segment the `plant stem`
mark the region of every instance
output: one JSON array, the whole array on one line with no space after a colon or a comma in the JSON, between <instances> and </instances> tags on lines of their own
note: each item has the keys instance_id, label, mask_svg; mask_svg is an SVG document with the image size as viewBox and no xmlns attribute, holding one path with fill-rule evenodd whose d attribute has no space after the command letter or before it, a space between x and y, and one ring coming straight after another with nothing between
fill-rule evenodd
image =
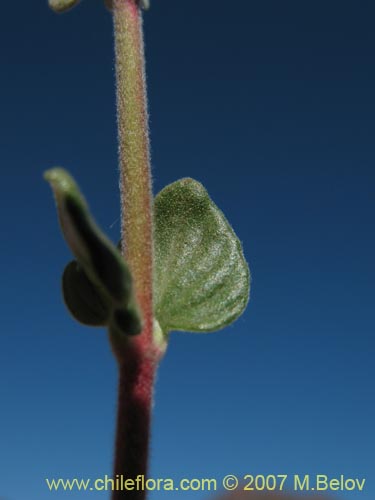
<instances>
[{"instance_id":1,"label":"plant stem","mask_svg":"<svg viewBox=\"0 0 375 500\"><path fill-rule=\"evenodd\" d=\"M159 353L153 342L152 267L153 251L152 232L150 160L149 154L148 120L145 79L143 34L141 15L137 0L114 0L113 5L116 62L118 126L120 166L121 214L122 249L133 276L136 298L142 312L144 327L140 335L125 342L121 346L114 344L114 350L119 362L119 383L118 406L114 476L123 475L125 479L147 474L151 411L154 379ZM145 491L113 491L112 499L144 500L147 496Z\"/></svg>"},{"instance_id":2,"label":"plant stem","mask_svg":"<svg viewBox=\"0 0 375 500\"><path fill-rule=\"evenodd\" d=\"M118 132L119 137L121 205L122 239L124 255L132 271L138 304L140 305L145 323L145 334L142 338L143 342L152 342L152 260L153 252L152 243L151 188L147 106L144 61L144 50L141 13L136 0L114 0L113 6L116 61L117 92Z\"/></svg>"},{"instance_id":3,"label":"plant stem","mask_svg":"<svg viewBox=\"0 0 375 500\"><path fill-rule=\"evenodd\" d=\"M139 359L136 355L119 366L119 391L115 458L114 471L114 477L123 475L124 479L129 478L134 479L139 475L147 476L148 456L153 385L155 372L153 362ZM111 499L116 500L125 498L129 500L145 500L147 492L134 490L130 491L113 491Z\"/></svg>"}]
</instances>

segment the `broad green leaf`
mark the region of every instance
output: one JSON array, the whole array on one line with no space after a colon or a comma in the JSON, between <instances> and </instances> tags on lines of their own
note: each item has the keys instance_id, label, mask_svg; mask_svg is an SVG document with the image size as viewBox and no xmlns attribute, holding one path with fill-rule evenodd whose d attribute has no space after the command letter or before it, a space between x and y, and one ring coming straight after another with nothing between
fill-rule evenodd
<instances>
[{"instance_id":1,"label":"broad green leaf","mask_svg":"<svg viewBox=\"0 0 375 500\"><path fill-rule=\"evenodd\" d=\"M164 333L174 330L181 330L197 332L209 332L225 327L238 318L245 308L249 299L250 277L249 270L243 255L241 244L223 214L213 202L202 185L193 179L186 178L173 183L162 190L155 199L154 211L155 237L155 314Z\"/></svg>"},{"instance_id":2,"label":"broad green leaf","mask_svg":"<svg viewBox=\"0 0 375 500\"><path fill-rule=\"evenodd\" d=\"M48 3L51 9L58 13L62 13L68 10L69 10L75 6L81 1L79 0L48 0Z\"/></svg>"},{"instance_id":3,"label":"broad green leaf","mask_svg":"<svg viewBox=\"0 0 375 500\"><path fill-rule=\"evenodd\" d=\"M123 332L132 335L140 332L142 328L140 315L133 296L132 277L127 265L118 249L101 231L91 216L87 205L74 180L64 169L55 168L46 172L45 177L50 183L55 195L60 223L64 236L70 248L78 261L80 269L74 268L72 264L68 265L63 278L64 298L69 309L76 319L86 324L114 324L114 330ZM92 313L97 309L97 317Z\"/></svg>"}]
</instances>

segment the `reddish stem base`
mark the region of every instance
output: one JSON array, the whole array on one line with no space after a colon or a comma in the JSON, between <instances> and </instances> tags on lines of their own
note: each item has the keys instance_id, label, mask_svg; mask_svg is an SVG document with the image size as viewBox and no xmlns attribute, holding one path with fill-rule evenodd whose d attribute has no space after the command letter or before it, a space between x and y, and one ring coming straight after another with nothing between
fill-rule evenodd
<instances>
[{"instance_id":1,"label":"reddish stem base","mask_svg":"<svg viewBox=\"0 0 375 500\"><path fill-rule=\"evenodd\" d=\"M118 407L116 440L115 451L114 479L119 479L122 475L124 479L135 479L140 475L147 476L151 413L156 364L154 360L144 356L142 352L136 350L128 355L126 360L119 363L119 384ZM147 492L134 490L130 491L113 491L112 500L145 500Z\"/></svg>"}]
</instances>

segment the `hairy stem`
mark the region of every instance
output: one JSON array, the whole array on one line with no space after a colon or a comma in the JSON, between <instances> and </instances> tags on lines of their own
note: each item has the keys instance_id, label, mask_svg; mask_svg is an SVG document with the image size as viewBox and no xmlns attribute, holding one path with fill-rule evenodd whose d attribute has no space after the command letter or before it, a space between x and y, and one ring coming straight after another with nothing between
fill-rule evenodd
<instances>
[{"instance_id":1,"label":"hairy stem","mask_svg":"<svg viewBox=\"0 0 375 500\"><path fill-rule=\"evenodd\" d=\"M152 329L152 257L153 253L152 242L151 189L148 127L144 58L144 54L141 13L136 0L115 0L113 5L116 61L118 128L119 139L121 204L122 218L122 246L125 257L132 271L137 299L143 314L147 339L143 336L141 341L151 343Z\"/></svg>"},{"instance_id":2,"label":"hairy stem","mask_svg":"<svg viewBox=\"0 0 375 500\"><path fill-rule=\"evenodd\" d=\"M122 249L133 275L136 297L142 312L144 327L140 335L121 344L113 343L114 350L119 362L119 384L117 425L114 476L124 476L124 478L134 478L138 475L147 475L151 409L154 378L158 355L153 343L152 271L153 245L152 241L151 188L147 106L144 61L144 52L141 14L136 0L113 0L113 7L116 63L118 127L120 167ZM114 491L111 499L145 500L146 491Z\"/></svg>"}]
</instances>

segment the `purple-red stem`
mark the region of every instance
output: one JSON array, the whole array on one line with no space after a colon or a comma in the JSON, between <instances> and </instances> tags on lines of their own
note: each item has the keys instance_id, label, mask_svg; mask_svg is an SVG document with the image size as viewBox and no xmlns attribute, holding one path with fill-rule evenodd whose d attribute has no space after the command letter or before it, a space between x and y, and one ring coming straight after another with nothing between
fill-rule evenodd
<instances>
[{"instance_id":1,"label":"purple-red stem","mask_svg":"<svg viewBox=\"0 0 375 500\"><path fill-rule=\"evenodd\" d=\"M138 475L147 475L151 412L155 367L151 360L145 360L135 354L127 363L119 364L119 383L118 406L115 461L114 468L114 477L119 479L122 475L124 479L130 478L135 480ZM143 500L148 492L135 490L129 491L114 491L112 496L113 500L117 500L125 498L129 500Z\"/></svg>"}]
</instances>

